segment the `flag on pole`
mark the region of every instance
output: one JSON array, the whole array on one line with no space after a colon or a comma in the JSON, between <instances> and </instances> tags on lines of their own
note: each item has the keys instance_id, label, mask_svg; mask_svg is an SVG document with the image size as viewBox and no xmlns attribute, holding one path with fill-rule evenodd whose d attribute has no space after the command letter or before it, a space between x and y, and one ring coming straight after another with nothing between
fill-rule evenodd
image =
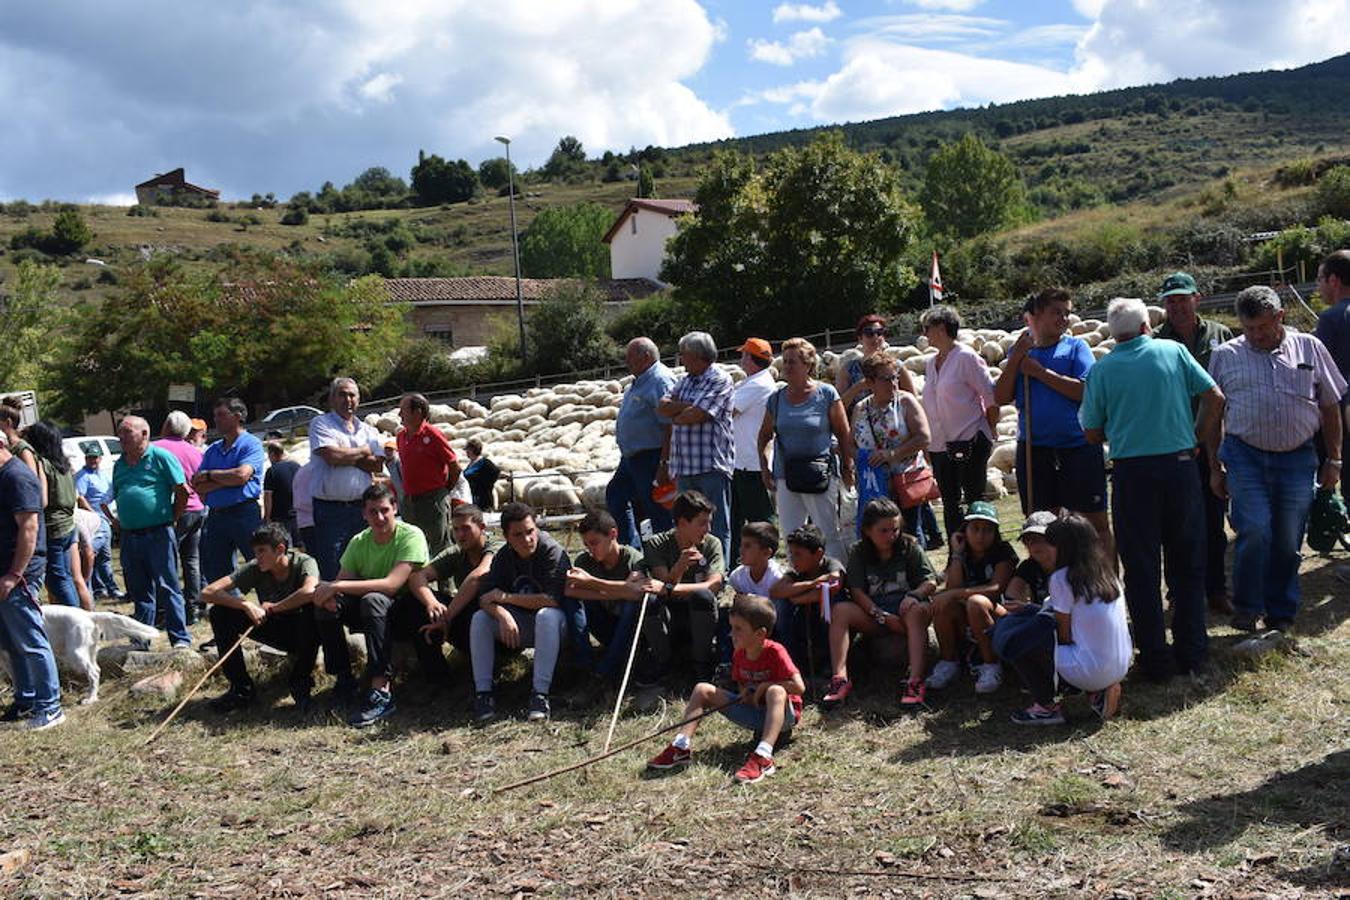
<instances>
[{"instance_id":1,"label":"flag on pole","mask_svg":"<svg viewBox=\"0 0 1350 900\"><path fill-rule=\"evenodd\" d=\"M932 269L929 283L930 293L930 307L943 300L944 295L939 268L938 256L935 250L932 255Z\"/></svg>"}]
</instances>

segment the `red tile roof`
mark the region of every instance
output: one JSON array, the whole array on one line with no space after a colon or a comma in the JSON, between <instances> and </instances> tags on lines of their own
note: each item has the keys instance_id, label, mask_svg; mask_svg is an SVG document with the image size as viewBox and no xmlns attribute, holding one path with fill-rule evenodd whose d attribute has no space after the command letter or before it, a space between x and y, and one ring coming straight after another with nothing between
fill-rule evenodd
<instances>
[{"instance_id":1,"label":"red tile roof","mask_svg":"<svg viewBox=\"0 0 1350 900\"><path fill-rule=\"evenodd\" d=\"M385 280L391 300L412 303L466 303L515 301L515 278L507 276L472 276L453 278L394 278ZM641 298L662 290L661 285L647 278L599 280L596 285L607 301L614 302ZM567 281L566 279L527 279L521 279L521 293L523 300L533 303L542 299L552 287Z\"/></svg>"},{"instance_id":2,"label":"red tile roof","mask_svg":"<svg viewBox=\"0 0 1350 900\"><path fill-rule=\"evenodd\" d=\"M641 209L663 214L673 218L697 212L698 206L693 200L685 199L634 198L629 200L622 211L601 240L605 243L609 243L629 217Z\"/></svg>"}]
</instances>

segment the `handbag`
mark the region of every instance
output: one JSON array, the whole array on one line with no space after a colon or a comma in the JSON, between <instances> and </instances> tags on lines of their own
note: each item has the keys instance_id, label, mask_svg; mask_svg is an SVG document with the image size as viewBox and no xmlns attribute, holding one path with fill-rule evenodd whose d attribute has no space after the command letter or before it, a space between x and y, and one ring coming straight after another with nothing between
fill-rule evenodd
<instances>
[{"instance_id":1,"label":"handbag","mask_svg":"<svg viewBox=\"0 0 1350 900\"><path fill-rule=\"evenodd\" d=\"M825 493L830 486L831 476L830 458L828 454L816 457L788 457L784 453L783 466L784 476L787 489L794 493L817 494ZM777 433L779 398L787 388L783 388L774 396L775 406L775 432ZM783 445L779 434L779 448Z\"/></svg>"},{"instance_id":2,"label":"handbag","mask_svg":"<svg viewBox=\"0 0 1350 900\"><path fill-rule=\"evenodd\" d=\"M939 498L940 492L935 478L930 468L925 465L902 472L892 474L890 480L890 493L901 509L909 509ZM864 411L876 447L881 450L882 442L869 415ZM895 412L899 418L899 409Z\"/></svg>"},{"instance_id":3,"label":"handbag","mask_svg":"<svg viewBox=\"0 0 1350 900\"><path fill-rule=\"evenodd\" d=\"M946 443L945 451L949 460L954 463L964 463L969 459L973 449L974 443L974 439L967 439L965 440L948 440Z\"/></svg>"}]
</instances>

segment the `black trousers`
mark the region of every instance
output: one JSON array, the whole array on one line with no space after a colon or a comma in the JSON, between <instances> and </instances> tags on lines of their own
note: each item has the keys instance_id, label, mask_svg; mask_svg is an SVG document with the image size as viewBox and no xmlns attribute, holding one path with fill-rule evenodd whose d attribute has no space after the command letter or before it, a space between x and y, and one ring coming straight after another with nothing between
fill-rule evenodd
<instances>
[{"instance_id":1,"label":"black trousers","mask_svg":"<svg viewBox=\"0 0 1350 900\"><path fill-rule=\"evenodd\" d=\"M410 594L404 593L392 598L382 593L372 592L359 597L337 594L337 612L319 610L316 616L325 657L325 670L340 678L351 673L351 662L343 627L364 634L367 658L366 676L392 678L392 641L402 639L413 642L423 674L429 678L446 675L447 668L440 644L429 644L420 632L421 627L430 622L423 604Z\"/></svg>"},{"instance_id":2,"label":"black trousers","mask_svg":"<svg viewBox=\"0 0 1350 900\"><path fill-rule=\"evenodd\" d=\"M963 461L957 462L949 452L933 452L929 454L943 504L945 537L949 536L963 527L965 509L972 502L983 499L987 477L987 464L992 451L992 442L981 432L977 432L972 441L970 452Z\"/></svg>"},{"instance_id":3,"label":"black trousers","mask_svg":"<svg viewBox=\"0 0 1350 900\"><path fill-rule=\"evenodd\" d=\"M289 681L292 692L299 695L309 695L313 685L313 672L319 647L319 638L313 607L308 605L290 612L267 618L249 636L258 642L290 654L292 664ZM247 614L239 609L213 604L209 611L209 618L218 651L223 653L233 647L250 623ZM247 671L241 647L231 654L222 665L222 670L233 688L239 691L252 691L253 683Z\"/></svg>"}]
</instances>

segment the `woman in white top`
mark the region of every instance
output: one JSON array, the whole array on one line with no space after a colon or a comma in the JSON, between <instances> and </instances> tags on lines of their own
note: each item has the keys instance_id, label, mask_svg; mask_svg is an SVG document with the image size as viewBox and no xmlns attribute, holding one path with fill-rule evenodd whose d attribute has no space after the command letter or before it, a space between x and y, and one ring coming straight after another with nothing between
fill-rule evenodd
<instances>
[{"instance_id":1,"label":"woman in white top","mask_svg":"<svg viewBox=\"0 0 1350 900\"><path fill-rule=\"evenodd\" d=\"M937 353L927 358L922 402L929 421L931 439L928 451L942 497L944 525L947 537L961 529L965 508L974 501L983 499L987 467L999 412L985 360L971 348L956 341L961 322L958 313L949 306L937 306L926 311L919 321L923 332Z\"/></svg>"},{"instance_id":2,"label":"woman in white top","mask_svg":"<svg viewBox=\"0 0 1350 900\"><path fill-rule=\"evenodd\" d=\"M871 392L854 408L852 431L854 444L860 450L867 450L868 466L884 468L887 482L892 475L923 467L925 463L922 453L929 444L930 436L928 419L916 396L898 386L898 363L884 352L877 352L865 358L862 363L864 378ZM917 507L903 511L904 528L906 532L926 543L918 529L919 517L915 514Z\"/></svg>"}]
</instances>

